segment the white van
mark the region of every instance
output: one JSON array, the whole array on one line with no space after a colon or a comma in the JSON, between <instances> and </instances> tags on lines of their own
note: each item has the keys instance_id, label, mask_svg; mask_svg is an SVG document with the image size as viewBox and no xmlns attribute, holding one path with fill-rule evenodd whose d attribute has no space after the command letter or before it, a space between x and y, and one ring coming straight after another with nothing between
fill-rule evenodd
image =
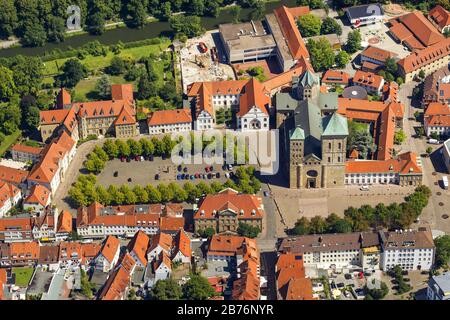
<instances>
[{"instance_id":1,"label":"white van","mask_svg":"<svg viewBox=\"0 0 450 320\"><path fill-rule=\"evenodd\" d=\"M449 185L447 176L444 175L442 178L443 184L444 189L447 190L448 190L448 187Z\"/></svg>"},{"instance_id":2,"label":"white van","mask_svg":"<svg viewBox=\"0 0 450 320\"><path fill-rule=\"evenodd\" d=\"M361 191L369 191L369 186L367 185L362 185L360 188Z\"/></svg>"}]
</instances>

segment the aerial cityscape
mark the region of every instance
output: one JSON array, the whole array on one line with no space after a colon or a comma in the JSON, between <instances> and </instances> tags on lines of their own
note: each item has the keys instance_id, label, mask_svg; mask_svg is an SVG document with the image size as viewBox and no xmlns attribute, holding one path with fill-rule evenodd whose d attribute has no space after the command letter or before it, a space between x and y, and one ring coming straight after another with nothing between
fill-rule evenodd
<instances>
[{"instance_id":1,"label":"aerial cityscape","mask_svg":"<svg viewBox=\"0 0 450 320\"><path fill-rule=\"evenodd\" d=\"M450 300L450 197L448 177L450 173L450 1L428 1L298 0L0 0L0 241L0 300L221 300L225 301L324 300Z\"/></svg>"}]
</instances>

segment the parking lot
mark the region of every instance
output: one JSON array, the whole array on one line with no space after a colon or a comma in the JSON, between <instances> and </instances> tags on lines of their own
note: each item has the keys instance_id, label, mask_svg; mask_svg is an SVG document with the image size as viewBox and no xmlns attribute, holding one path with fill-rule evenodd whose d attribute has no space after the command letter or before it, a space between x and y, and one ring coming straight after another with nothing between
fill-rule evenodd
<instances>
[{"instance_id":1,"label":"parking lot","mask_svg":"<svg viewBox=\"0 0 450 320\"><path fill-rule=\"evenodd\" d=\"M147 160L141 161L132 160L128 162L125 160L115 159L107 163L104 169L97 177L98 183L107 186L112 184L117 185L127 184L132 185L141 185L156 184L160 182L167 184L173 182L183 184L188 181L195 184L201 181L210 183L214 181L224 183L230 176L234 176L235 167L224 167L218 164L214 165L198 164L177 165L173 163L171 159L164 159L156 157L151 161Z\"/></svg>"}]
</instances>

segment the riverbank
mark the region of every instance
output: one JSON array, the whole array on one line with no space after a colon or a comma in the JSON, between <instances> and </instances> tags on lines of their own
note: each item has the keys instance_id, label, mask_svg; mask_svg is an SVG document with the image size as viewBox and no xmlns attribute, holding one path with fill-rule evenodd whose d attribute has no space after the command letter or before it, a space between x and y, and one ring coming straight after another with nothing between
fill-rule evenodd
<instances>
[{"instance_id":1,"label":"riverbank","mask_svg":"<svg viewBox=\"0 0 450 320\"><path fill-rule=\"evenodd\" d=\"M76 49L88 42L96 40L105 45L113 45L120 41L124 43L133 42L156 37L164 36L168 37L172 36L173 32L168 21L154 21L146 24L142 29L133 29L125 27L117 27L107 30L102 35L96 36L87 34L79 34L70 36L63 43L48 43L42 47L36 47L32 48L26 47L13 47L0 50L0 57L10 57L18 55L39 56L44 56L49 54L54 50L59 50ZM207 30L216 29L219 24L233 22L233 17L229 8L223 8L218 17L201 17L201 24ZM266 3L266 13L270 13L276 8L282 5L291 6L296 6L296 0L281 0ZM254 9L250 8L242 8L240 15L240 21L249 21L251 18L251 14Z\"/></svg>"}]
</instances>

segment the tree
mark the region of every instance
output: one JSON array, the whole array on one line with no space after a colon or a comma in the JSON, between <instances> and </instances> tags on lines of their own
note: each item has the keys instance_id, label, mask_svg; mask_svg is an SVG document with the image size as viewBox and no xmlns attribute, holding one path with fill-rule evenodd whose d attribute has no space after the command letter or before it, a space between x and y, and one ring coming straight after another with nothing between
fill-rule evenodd
<instances>
[{"instance_id":1,"label":"tree","mask_svg":"<svg viewBox=\"0 0 450 320\"><path fill-rule=\"evenodd\" d=\"M200 275L191 274L189 280L184 284L182 289L183 293L183 298L187 300L206 300L214 295L214 290L206 278Z\"/></svg>"},{"instance_id":2,"label":"tree","mask_svg":"<svg viewBox=\"0 0 450 320\"><path fill-rule=\"evenodd\" d=\"M330 17L326 17L322 22L321 28L320 30L320 34L324 35L327 34L336 34L340 36L342 33L342 28L340 24L335 19Z\"/></svg>"},{"instance_id":3,"label":"tree","mask_svg":"<svg viewBox=\"0 0 450 320\"><path fill-rule=\"evenodd\" d=\"M403 130L399 129L401 130L396 131L394 135L394 143L398 145L402 144L406 139L406 135Z\"/></svg>"},{"instance_id":4,"label":"tree","mask_svg":"<svg viewBox=\"0 0 450 320\"><path fill-rule=\"evenodd\" d=\"M118 149L118 151L119 155L125 157L129 157L131 153L131 152L130 148L128 144L121 140L116 140L115 143Z\"/></svg>"},{"instance_id":5,"label":"tree","mask_svg":"<svg viewBox=\"0 0 450 320\"><path fill-rule=\"evenodd\" d=\"M68 59L64 64L62 68L63 74L59 76L60 84L64 87L72 88L76 86L80 80L87 76L87 68L77 59Z\"/></svg>"},{"instance_id":6,"label":"tree","mask_svg":"<svg viewBox=\"0 0 450 320\"><path fill-rule=\"evenodd\" d=\"M137 141L133 139L128 139L126 143L127 143L130 149L131 155L136 156L140 156L142 153L142 148L141 144Z\"/></svg>"},{"instance_id":7,"label":"tree","mask_svg":"<svg viewBox=\"0 0 450 320\"><path fill-rule=\"evenodd\" d=\"M1 66L0 67L0 100L6 101L7 100L16 92L16 87L13 76L13 72L9 69L5 67Z\"/></svg>"},{"instance_id":8,"label":"tree","mask_svg":"<svg viewBox=\"0 0 450 320\"><path fill-rule=\"evenodd\" d=\"M134 204L137 202L137 198L135 194L133 192L128 185L124 184L119 189L119 191L123 194L124 198L124 203L130 205L130 204Z\"/></svg>"},{"instance_id":9,"label":"tree","mask_svg":"<svg viewBox=\"0 0 450 320\"><path fill-rule=\"evenodd\" d=\"M387 72L393 75L397 74L398 68L398 66L396 60L392 58L387 58L385 61L385 68L386 72Z\"/></svg>"},{"instance_id":10,"label":"tree","mask_svg":"<svg viewBox=\"0 0 450 320\"><path fill-rule=\"evenodd\" d=\"M47 22L47 35L48 41L57 43L62 42L65 40L65 21L61 17L51 16L50 16L48 21Z\"/></svg>"},{"instance_id":11,"label":"tree","mask_svg":"<svg viewBox=\"0 0 450 320\"><path fill-rule=\"evenodd\" d=\"M151 96L155 96L157 91L155 86L154 83L150 82L150 81L147 75L142 75L138 83L138 87L137 98L140 100L142 100L150 98Z\"/></svg>"},{"instance_id":12,"label":"tree","mask_svg":"<svg viewBox=\"0 0 450 320\"><path fill-rule=\"evenodd\" d=\"M173 201L176 202L185 202L188 196L185 190L182 188L177 184L172 182L172 183L169 184L168 187L173 195Z\"/></svg>"},{"instance_id":13,"label":"tree","mask_svg":"<svg viewBox=\"0 0 450 320\"><path fill-rule=\"evenodd\" d=\"M174 15L169 19L170 27L178 34L183 34L190 38L200 36L204 31L201 25L201 21L199 17L195 16Z\"/></svg>"},{"instance_id":14,"label":"tree","mask_svg":"<svg viewBox=\"0 0 450 320\"><path fill-rule=\"evenodd\" d=\"M307 47L310 54L311 60L313 67L316 71L330 69L335 63L335 55L333 50L329 42L326 38L322 38L315 40L309 39L307 43Z\"/></svg>"},{"instance_id":15,"label":"tree","mask_svg":"<svg viewBox=\"0 0 450 320\"><path fill-rule=\"evenodd\" d=\"M99 186L96 186L96 192L98 200L100 203L106 206L110 205L111 201L111 196L107 190L101 185L97 185Z\"/></svg>"},{"instance_id":16,"label":"tree","mask_svg":"<svg viewBox=\"0 0 450 320\"><path fill-rule=\"evenodd\" d=\"M241 236L251 238L256 238L261 231L258 227L255 227L247 223L240 222L238 226L237 233Z\"/></svg>"},{"instance_id":17,"label":"tree","mask_svg":"<svg viewBox=\"0 0 450 320\"><path fill-rule=\"evenodd\" d=\"M32 47L43 46L47 40L47 36L45 31L42 25L38 23L31 23L26 25L24 34L23 35L21 41L24 46Z\"/></svg>"},{"instance_id":18,"label":"tree","mask_svg":"<svg viewBox=\"0 0 450 320\"><path fill-rule=\"evenodd\" d=\"M40 123L40 109L36 106L30 106L28 109L24 110L24 116L25 124L29 130L33 130L37 129Z\"/></svg>"},{"instance_id":19,"label":"tree","mask_svg":"<svg viewBox=\"0 0 450 320\"><path fill-rule=\"evenodd\" d=\"M141 138L139 141L142 150L142 154L149 156L149 155L153 155L154 151L154 146L152 142L152 141L146 138Z\"/></svg>"},{"instance_id":20,"label":"tree","mask_svg":"<svg viewBox=\"0 0 450 320\"><path fill-rule=\"evenodd\" d=\"M253 11L251 12L251 16L252 20L261 20L264 18L266 9L265 4L266 3L262 0L258 0L255 5L255 7Z\"/></svg>"},{"instance_id":21,"label":"tree","mask_svg":"<svg viewBox=\"0 0 450 320\"><path fill-rule=\"evenodd\" d=\"M162 196L159 190L153 186L151 185L147 185L145 189L147 191L148 197L148 202L151 203L160 203L162 200Z\"/></svg>"},{"instance_id":22,"label":"tree","mask_svg":"<svg viewBox=\"0 0 450 320\"><path fill-rule=\"evenodd\" d=\"M104 168L105 166L105 162L98 157L95 153L91 153L89 156L89 158L85 163L85 168L90 172L95 174L99 174Z\"/></svg>"},{"instance_id":23,"label":"tree","mask_svg":"<svg viewBox=\"0 0 450 320\"><path fill-rule=\"evenodd\" d=\"M236 24L240 22L240 16L241 10L240 6L234 5L236 6L231 7L229 11L230 15L234 18L232 18L232 22Z\"/></svg>"},{"instance_id":24,"label":"tree","mask_svg":"<svg viewBox=\"0 0 450 320\"><path fill-rule=\"evenodd\" d=\"M95 89L100 97L104 99L108 99L111 95L111 85L109 77L105 74L103 75L102 75L98 81L97 81Z\"/></svg>"},{"instance_id":25,"label":"tree","mask_svg":"<svg viewBox=\"0 0 450 320\"><path fill-rule=\"evenodd\" d=\"M336 56L335 58L335 62L336 64L339 68L343 68L350 62L351 56L345 51L339 51Z\"/></svg>"},{"instance_id":26,"label":"tree","mask_svg":"<svg viewBox=\"0 0 450 320\"><path fill-rule=\"evenodd\" d=\"M89 282L86 272L82 269L80 267L81 281L81 294L85 296L90 299L94 298L93 297L93 290L94 286L93 284Z\"/></svg>"},{"instance_id":27,"label":"tree","mask_svg":"<svg viewBox=\"0 0 450 320\"><path fill-rule=\"evenodd\" d=\"M157 187L157 188L161 195L161 201L164 203L171 202L174 196L174 195L172 191L167 185L163 184L159 184Z\"/></svg>"},{"instance_id":28,"label":"tree","mask_svg":"<svg viewBox=\"0 0 450 320\"><path fill-rule=\"evenodd\" d=\"M158 280L149 292L150 299L155 300L180 300L182 296L182 290L180 286L173 279L169 278L170 279Z\"/></svg>"},{"instance_id":29,"label":"tree","mask_svg":"<svg viewBox=\"0 0 450 320\"><path fill-rule=\"evenodd\" d=\"M358 151L361 156L365 159L367 158L369 152L375 152L376 147L373 143L373 138L367 128L359 127L357 123L353 121L348 121L349 134L347 140L347 145L348 151L355 149Z\"/></svg>"},{"instance_id":30,"label":"tree","mask_svg":"<svg viewBox=\"0 0 450 320\"><path fill-rule=\"evenodd\" d=\"M450 235L444 235L437 237L434 241L434 242L436 249L435 262L436 268L440 268L442 267L446 269L448 269L448 265L450 261Z\"/></svg>"},{"instance_id":31,"label":"tree","mask_svg":"<svg viewBox=\"0 0 450 320\"><path fill-rule=\"evenodd\" d=\"M98 158L105 162L109 160L109 157L107 153L98 145L94 147L93 153L95 153Z\"/></svg>"},{"instance_id":32,"label":"tree","mask_svg":"<svg viewBox=\"0 0 450 320\"><path fill-rule=\"evenodd\" d=\"M208 238L212 237L215 233L215 229L211 227L209 227L203 230L198 230L197 232L200 236L204 238Z\"/></svg>"},{"instance_id":33,"label":"tree","mask_svg":"<svg viewBox=\"0 0 450 320\"><path fill-rule=\"evenodd\" d=\"M18 95L35 94L41 89L41 82L42 84L44 66L41 59L37 57L31 57L19 55L9 59L9 68L13 73L14 82L16 86L17 91Z\"/></svg>"},{"instance_id":34,"label":"tree","mask_svg":"<svg viewBox=\"0 0 450 320\"><path fill-rule=\"evenodd\" d=\"M86 17L87 30L90 34L95 35L100 35L104 33L105 29L105 15L101 7L100 6L99 1L92 1L92 2L89 7L87 18Z\"/></svg>"},{"instance_id":35,"label":"tree","mask_svg":"<svg viewBox=\"0 0 450 320\"><path fill-rule=\"evenodd\" d=\"M380 282L380 288L370 288L366 285L364 289L366 296L365 300L380 300L382 299L388 294L389 290L388 286L384 282ZM375 284L375 279L373 279L371 283Z\"/></svg>"},{"instance_id":36,"label":"tree","mask_svg":"<svg viewBox=\"0 0 450 320\"><path fill-rule=\"evenodd\" d=\"M197 187L193 184L190 182L186 182L183 186L183 188L186 193L187 197L187 201L191 202L192 203L198 198L200 197L200 194Z\"/></svg>"},{"instance_id":37,"label":"tree","mask_svg":"<svg viewBox=\"0 0 450 320\"><path fill-rule=\"evenodd\" d=\"M110 65L107 69L107 72L112 75L119 75L123 73L125 69L125 64L124 60L120 57L118 56L114 56L111 60Z\"/></svg>"},{"instance_id":38,"label":"tree","mask_svg":"<svg viewBox=\"0 0 450 320\"><path fill-rule=\"evenodd\" d=\"M141 28L145 25L146 17L147 19L147 14L145 9L148 5L148 1L144 0L130 0L126 6L129 18L127 22L129 26L137 28Z\"/></svg>"},{"instance_id":39,"label":"tree","mask_svg":"<svg viewBox=\"0 0 450 320\"><path fill-rule=\"evenodd\" d=\"M107 155L112 159L117 158L119 154L119 150L117 145L113 140L109 139L107 140L106 140L103 146L103 148Z\"/></svg>"},{"instance_id":40,"label":"tree","mask_svg":"<svg viewBox=\"0 0 450 320\"><path fill-rule=\"evenodd\" d=\"M312 14L307 14L299 17L297 22L299 31L303 37L309 37L316 36L320 34L322 24L322 20L318 17Z\"/></svg>"},{"instance_id":41,"label":"tree","mask_svg":"<svg viewBox=\"0 0 450 320\"><path fill-rule=\"evenodd\" d=\"M420 70L418 75L419 79L423 80L425 78L425 74L424 70Z\"/></svg>"},{"instance_id":42,"label":"tree","mask_svg":"<svg viewBox=\"0 0 450 320\"><path fill-rule=\"evenodd\" d=\"M18 22L16 7L14 5L14 1L6 0L0 0L0 6L3 10L0 10L0 39L6 39L13 35L15 29L16 29Z\"/></svg>"},{"instance_id":43,"label":"tree","mask_svg":"<svg viewBox=\"0 0 450 320\"><path fill-rule=\"evenodd\" d=\"M313 216L315 217L311 218L309 226L310 232L316 234L322 234L326 232L327 228L327 224L324 219L320 216Z\"/></svg>"},{"instance_id":44,"label":"tree","mask_svg":"<svg viewBox=\"0 0 450 320\"><path fill-rule=\"evenodd\" d=\"M305 235L310 233L310 229L309 220L305 217L300 217L295 224L293 229L291 229L291 233L294 235Z\"/></svg>"},{"instance_id":45,"label":"tree","mask_svg":"<svg viewBox=\"0 0 450 320\"><path fill-rule=\"evenodd\" d=\"M358 51L361 47L361 43L362 39L360 31L357 29L350 32L349 31L347 42L345 46L345 51L346 51L350 54L352 54Z\"/></svg>"}]
</instances>

